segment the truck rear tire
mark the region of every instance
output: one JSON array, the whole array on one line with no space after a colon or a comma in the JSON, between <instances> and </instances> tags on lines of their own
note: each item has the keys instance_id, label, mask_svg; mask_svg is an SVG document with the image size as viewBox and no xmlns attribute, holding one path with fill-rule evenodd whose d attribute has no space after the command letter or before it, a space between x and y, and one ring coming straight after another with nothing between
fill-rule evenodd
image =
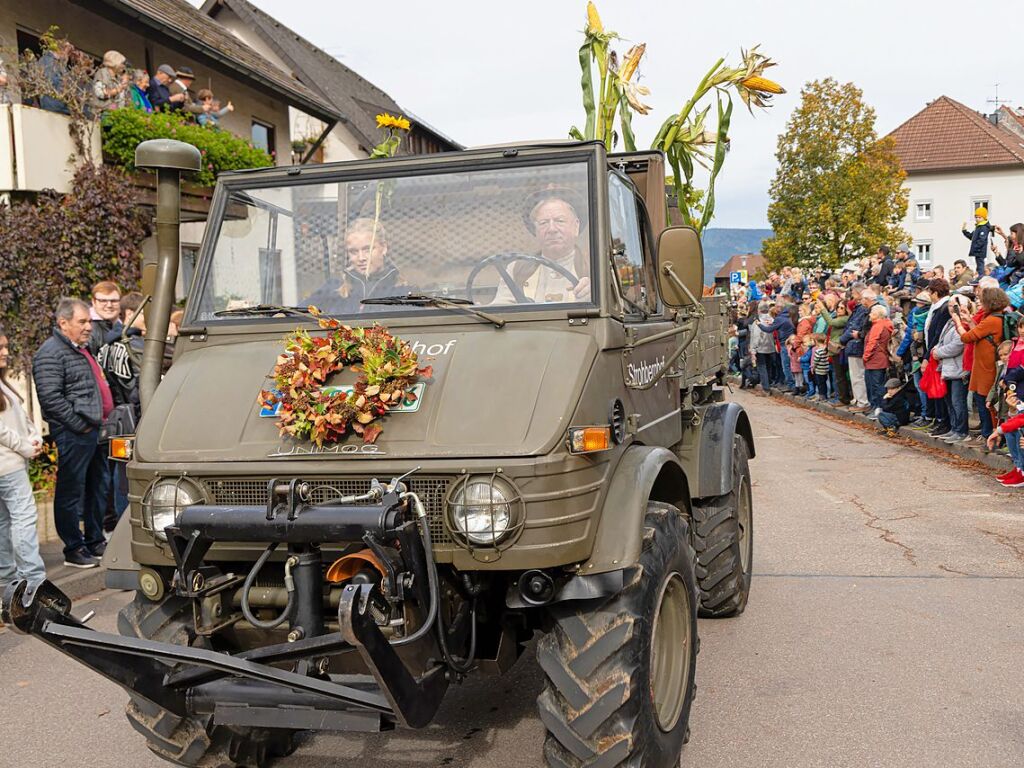
<instances>
[{"instance_id":1,"label":"truck rear tire","mask_svg":"<svg viewBox=\"0 0 1024 768\"><path fill-rule=\"evenodd\" d=\"M697 553L696 573L700 589L699 616L706 618L732 617L742 613L747 603L751 584L753 533L753 519L751 485L749 470L749 449L743 437L734 434L732 463L733 485L728 494L693 502L692 515L694 530L694 547Z\"/></svg>"},{"instance_id":2,"label":"truck rear tire","mask_svg":"<svg viewBox=\"0 0 1024 768\"><path fill-rule=\"evenodd\" d=\"M697 636L697 596L694 571L694 558L686 519L674 505L648 503L641 556L622 591L610 598L552 606L553 628L538 642L537 658L546 675L545 688L538 699L539 715L548 732L543 751L550 768L580 768L584 766L652 768L677 767L682 746L688 740L690 711L695 692L695 668L699 642Z\"/></svg>"},{"instance_id":3,"label":"truck rear tire","mask_svg":"<svg viewBox=\"0 0 1024 768\"><path fill-rule=\"evenodd\" d=\"M276 757L286 756L295 750L295 730L215 726L209 717L181 717L141 699L132 697L126 708L126 715L131 725L146 738L149 749L164 760L192 768L264 768ZM175 596L168 597L158 604L136 595L134 600L123 608L118 615L118 630L121 635L181 645L202 645L191 630L193 613L189 600Z\"/></svg>"}]
</instances>

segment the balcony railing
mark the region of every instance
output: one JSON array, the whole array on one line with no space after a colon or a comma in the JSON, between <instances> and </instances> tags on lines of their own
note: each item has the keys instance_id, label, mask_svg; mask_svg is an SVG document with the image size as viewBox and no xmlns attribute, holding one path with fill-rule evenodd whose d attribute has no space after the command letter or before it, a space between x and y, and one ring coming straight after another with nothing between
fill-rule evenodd
<instances>
[{"instance_id":1,"label":"balcony railing","mask_svg":"<svg viewBox=\"0 0 1024 768\"><path fill-rule=\"evenodd\" d=\"M44 189L52 189L61 193L69 192L76 162L74 145L69 132L69 118L61 114L18 104L1 104L0 109L0 193L17 192L38 192ZM91 138L91 154L93 162L100 163L102 155L100 133L98 125Z\"/></svg>"},{"instance_id":2,"label":"balcony railing","mask_svg":"<svg viewBox=\"0 0 1024 768\"><path fill-rule=\"evenodd\" d=\"M133 111L128 111L111 118L106 128L96 125L91 138L91 160L95 163L103 162L125 169L133 179L138 205L155 207L156 187L154 174L135 170L131 163L136 145L145 139L167 136L191 142L202 150L205 164L202 172L193 180L185 179L182 185L182 216L185 221L204 220L208 212L215 175L218 171L273 164L269 156L233 134L196 125L179 124L179 119L166 115L147 116ZM36 193L48 188L62 194L70 191L75 166L79 162L69 130L69 119L66 115L19 104L1 104L0 109L0 193Z\"/></svg>"}]
</instances>

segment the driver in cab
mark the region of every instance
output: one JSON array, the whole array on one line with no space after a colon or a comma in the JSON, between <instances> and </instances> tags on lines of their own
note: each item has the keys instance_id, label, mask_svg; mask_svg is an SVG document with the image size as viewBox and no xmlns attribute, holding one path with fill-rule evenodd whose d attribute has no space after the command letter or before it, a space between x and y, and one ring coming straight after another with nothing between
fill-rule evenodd
<instances>
[{"instance_id":1,"label":"driver in cab","mask_svg":"<svg viewBox=\"0 0 1024 768\"><path fill-rule=\"evenodd\" d=\"M535 238L542 262L522 259L512 262L511 280L522 292L527 301L538 303L569 303L588 299L590 295L589 259L582 253L577 244L581 228L581 223L571 190L546 189L534 193L527 198L523 216L524 222ZM517 304L517 299L511 287L500 277L493 304ZM562 269L556 269L543 262L548 262Z\"/></svg>"},{"instance_id":2,"label":"driver in cab","mask_svg":"<svg viewBox=\"0 0 1024 768\"><path fill-rule=\"evenodd\" d=\"M364 311L363 299L383 297L405 292L407 288L402 285L398 268L388 256L388 238L382 222L367 218L359 218L352 221L346 231L344 243L346 266L340 278L331 278L307 298L304 303L315 306L326 314L354 314Z\"/></svg>"}]
</instances>

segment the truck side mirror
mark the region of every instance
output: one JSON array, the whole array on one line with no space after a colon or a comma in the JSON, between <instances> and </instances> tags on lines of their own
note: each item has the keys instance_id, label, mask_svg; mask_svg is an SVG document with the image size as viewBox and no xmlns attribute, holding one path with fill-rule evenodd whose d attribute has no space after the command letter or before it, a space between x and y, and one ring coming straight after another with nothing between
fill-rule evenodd
<instances>
[{"instance_id":1,"label":"truck side mirror","mask_svg":"<svg viewBox=\"0 0 1024 768\"><path fill-rule=\"evenodd\" d=\"M678 308L699 303L703 292L704 270L703 252L699 234L693 228L685 226L676 226L663 229L658 239L657 249L658 283L663 303L672 308Z\"/></svg>"}]
</instances>

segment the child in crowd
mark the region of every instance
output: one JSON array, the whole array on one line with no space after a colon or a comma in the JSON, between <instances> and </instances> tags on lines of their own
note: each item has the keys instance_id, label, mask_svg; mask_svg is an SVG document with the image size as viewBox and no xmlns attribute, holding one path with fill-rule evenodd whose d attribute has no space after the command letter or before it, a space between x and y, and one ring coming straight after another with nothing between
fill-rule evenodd
<instances>
[{"instance_id":1,"label":"child in crowd","mask_svg":"<svg viewBox=\"0 0 1024 768\"><path fill-rule=\"evenodd\" d=\"M998 416L999 421L1006 419L1006 406L1003 394L1008 387L1004 378L1007 371L1007 364L1015 343L1009 339L1000 343L997 349L996 375L992 386L986 398L986 407Z\"/></svg>"},{"instance_id":2,"label":"child in crowd","mask_svg":"<svg viewBox=\"0 0 1024 768\"><path fill-rule=\"evenodd\" d=\"M815 386L815 399L824 401L828 388L828 379L830 368L830 362L826 339L826 335L821 333L811 334L812 345L811 369Z\"/></svg>"},{"instance_id":3,"label":"child in crowd","mask_svg":"<svg viewBox=\"0 0 1024 768\"><path fill-rule=\"evenodd\" d=\"M201 89L197 95L202 107L202 112L198 114L197 119L200 125L207 126L214 128L219 128L219 121L221 117L234 110L233 104L229 101L227 105L222 109L220 100L214 98L212 91L209 89Z\"/></svg>"},{"instance_id":4,"label":"child in crowd","mask_svg":"<svg viewBox=\"0 0 1024 768\"><path fill-rule=\"evenodd\" d=\"M799 393L805 391L808 385L804 378L801 357L803 353L803 348L799 338L796 334L792 334L785 342L788 350L788 360L789 366L794 382L794 392Z\"/></svg>"},{"instance_id":5,"label":"child in crowd","mask_svg":"<svg viewBox=\"0 0 1024 768\"><path fill-rule=\"evenodd\" d=\"M885 382L885 394L882 399L882 404L878 419L880 426L883 427L887 436L895 435L898 427L907 425L910 421L910 409L906 394L906 384L895 378L891 378Z\"/></svg>"},{"instance_id":6,"label":"child in crowd","mask_svg":"<svg viewBox=\"0 0 1024 768\"><path fill-rule=\"evenodd\" d=\"M1020 431L1024 424L1024 404L1017 398L1016 388L1008 390L1004 399L1011 417L998 426L987 439L987 443L990 450L994 449L1000 437L1004 437L1014 465L1014 469L995 478L1005 487L1024 487L1024 456L1021 444Z\"/></svg>"}]
</instances>

